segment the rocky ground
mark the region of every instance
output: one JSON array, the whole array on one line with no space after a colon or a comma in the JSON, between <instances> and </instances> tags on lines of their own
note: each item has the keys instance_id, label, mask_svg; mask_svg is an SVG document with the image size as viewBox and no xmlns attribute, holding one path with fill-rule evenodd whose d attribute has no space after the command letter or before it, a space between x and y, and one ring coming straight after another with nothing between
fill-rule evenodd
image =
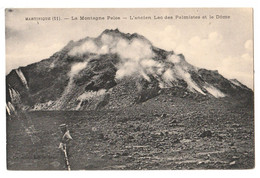
<instances>
[{"instance_id":1,"label":"rocky ground","mask_svg":"<svg viewBox=\"0 0 260 178\"><path fill-rule=\"evenodd\" d=\"M22 114L17 118L7 119L7 167L11 170L66 170L63 155L58 148L61 135L59 128L60 124L64 123L68 124L73 140L70 144L69 153L69 159L72 170L122 170L142 170L147 169L151 170L180 169L249 169L254 167L254 119L253 106L246 106L238 102L226 98L220 99L207 99L199 101L188 98L171 97L164 95L160 95L141 104L134 104L130 107L121 109L97 111L41 111L29 112Z\"/></svg>"}]
</instances>

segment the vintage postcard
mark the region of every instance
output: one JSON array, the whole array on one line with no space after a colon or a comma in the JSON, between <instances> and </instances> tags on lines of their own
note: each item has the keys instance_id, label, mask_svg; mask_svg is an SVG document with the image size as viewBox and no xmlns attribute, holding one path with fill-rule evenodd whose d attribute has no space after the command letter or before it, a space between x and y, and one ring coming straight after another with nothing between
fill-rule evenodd
<instances>
[{"instance_id":1,"label":"vintage postcard","mask_svg":"<svg viewBox=\"0 0 260 178\"><path fill-rule=\"evenodd\" d=\"M253 62L253 9L249 8L158 8L77 9L23 9L15 8L5 10L6 30L6 99L7 145L7 170L162 170L215 169L251 169L255 167L254 124L254 85Z\"/></svg>"}]
</instances>

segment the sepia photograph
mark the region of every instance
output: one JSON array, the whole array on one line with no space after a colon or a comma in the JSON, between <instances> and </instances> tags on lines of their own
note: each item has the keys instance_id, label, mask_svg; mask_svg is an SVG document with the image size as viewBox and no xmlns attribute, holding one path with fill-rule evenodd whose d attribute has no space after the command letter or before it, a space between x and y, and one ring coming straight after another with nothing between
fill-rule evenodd
<instances>
[{"instance_id":1,"label":"sepia photograph","mask_svg":"<svg viewBox=\"0 0 260 178\"><path fill-rule=\"evenodd\" d=\"M253 8L247 8L63 8L5 8L6 77L6 157L7 170L163 170L240 170L255 168L255 131L254 108L254 53Z\"/></svg>"}]
</instances>

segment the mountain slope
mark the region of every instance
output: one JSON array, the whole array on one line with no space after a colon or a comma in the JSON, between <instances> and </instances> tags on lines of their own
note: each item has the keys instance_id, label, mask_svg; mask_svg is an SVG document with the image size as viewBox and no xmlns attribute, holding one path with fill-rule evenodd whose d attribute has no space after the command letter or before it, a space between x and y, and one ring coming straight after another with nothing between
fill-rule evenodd
<instances>
[{"instance_id":1,"label":"mountain slope","mask_svg":"<svg viewBox=\"0 0 260 178\"><path fill-rule=\"evenodd\" d=\"M217 98L229 97L247 102L253 102L253 91L236 80L228 80L216 71L201 69L191 65L186 61L184 55L180 54L176 54L172 51L166 51L153 46L151 42L143 36L136 34L123 33L117 29L113 30L106 30L96 38L87 37L75 42L71 41L61 50L55 53L49 58L33 64L13 70L6 77L6 91L7 95L6 99L8 115L19 110L83 110L120 108L144 102L163 93L173 97L182 97L189 96L195 98L208 98L212 97Z\"/></svg>"}]
</instances>

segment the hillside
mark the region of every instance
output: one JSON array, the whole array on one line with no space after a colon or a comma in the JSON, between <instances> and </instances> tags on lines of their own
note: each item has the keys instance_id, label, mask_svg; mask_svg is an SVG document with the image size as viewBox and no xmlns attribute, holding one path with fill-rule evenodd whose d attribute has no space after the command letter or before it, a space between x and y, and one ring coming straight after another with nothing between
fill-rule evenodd
<instances>
[{"instance_id":1,"label":"hillside","mask_svg":"<svg viewBox=\"0 0 260 178\"><path fill-rule=\"evenodd\" d=\"M12 70L6 77L7 98L6 96L7 110L10 114L16 110L74 110L111 109L117 107L128 107L132 105L144 102L162 93L168 93L174 96L189 96L195 98L218 98L229 97L249 103L253 101L253 91L235 79L230 81L217 72L196 67L189 64L186 60L183 54L176 54L172 51L166 51L153 46L151 42L143 36L136 34L123 33L117 30L106 30L97 37L93 38L87 37L75 42L71 41L61 50L55 53L49 58L27 66Z\"/></svg>"}]
</instances>

